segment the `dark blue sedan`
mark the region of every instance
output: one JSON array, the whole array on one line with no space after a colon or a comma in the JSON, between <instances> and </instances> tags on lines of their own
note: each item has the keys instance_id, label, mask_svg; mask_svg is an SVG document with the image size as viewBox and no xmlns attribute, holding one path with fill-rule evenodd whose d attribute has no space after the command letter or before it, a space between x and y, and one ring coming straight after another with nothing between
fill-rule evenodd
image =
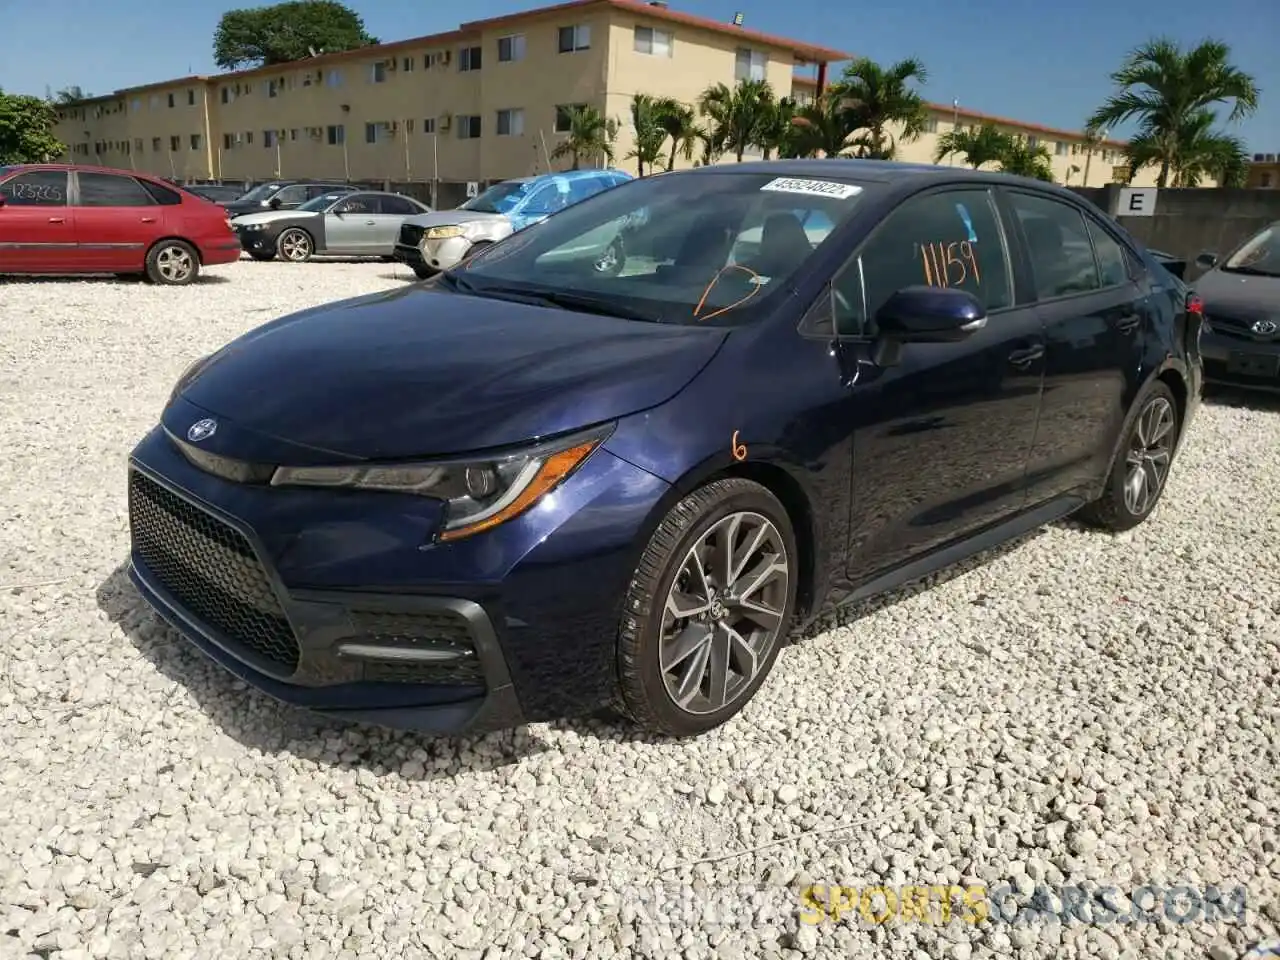
<instances>
[{"instance_id":1,"label":"dark blue sedan","mask_svg":"<svg viewBox=\"0 0 1280 960\"><path fill-rule=\"evenodd\" d=\"M1164 268L1095 207L1050 184L959 169L836 160L733 164L638 179L569 208L426 283L309 310L265 324L190 367L176 386L158 425L133 451L128 478L134 584L166 619L223 666L279 699L335 715L428 732L471 732L617 707L648 729L694 736L729 720L761 685L792 629L835 606L888 590L1071 513L1112 531L1136 526L1154 510L1201 392L1198 306Z\"/></svg>"}]
</instances>

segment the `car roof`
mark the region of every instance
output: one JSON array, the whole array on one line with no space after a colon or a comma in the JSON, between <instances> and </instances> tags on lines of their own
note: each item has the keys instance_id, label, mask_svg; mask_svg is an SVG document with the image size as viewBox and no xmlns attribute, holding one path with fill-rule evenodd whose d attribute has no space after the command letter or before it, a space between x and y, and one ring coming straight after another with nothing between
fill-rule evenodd
<instances>
[{"instance_id":1,"label":"car roof","mask_svg":"<svg viewBox=\"0 0 1280 960\"><path fill-rule=\"evenodd\" d=\"M741 174L769 174L782 177L843 177L895 185L911 183L919 185L921 181L953 182L958 180L1007 185L1011 183L1069 194L1079 200L1080 196L1050 182L993 171L974 170L967 167L893 161L843 158L826 159L792 159L719 164L660 174L660 176L709 175L726 173Z\"/></svg>"}]
</instances>

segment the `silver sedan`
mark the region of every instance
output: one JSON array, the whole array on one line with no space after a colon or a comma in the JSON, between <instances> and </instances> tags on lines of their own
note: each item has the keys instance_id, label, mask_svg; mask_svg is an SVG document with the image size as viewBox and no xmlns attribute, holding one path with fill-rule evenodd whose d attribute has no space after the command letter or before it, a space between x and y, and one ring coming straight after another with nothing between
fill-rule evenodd
<instances>
[{"instance_id":1,"label":"silver sedan","mask_svg":"<svg viewBox=\"0 0 1280 960\"><path fill-rule=\"evenodd\" d=\"M409 218L432 212L430 207L408 196L380 191L325 193L294 209L246 214L233 219L232 224L245 251L254 259L268 261L278 257L291 262L305 262L314 255L392 257L402 222Z\"/></svg>"}]
</instances>

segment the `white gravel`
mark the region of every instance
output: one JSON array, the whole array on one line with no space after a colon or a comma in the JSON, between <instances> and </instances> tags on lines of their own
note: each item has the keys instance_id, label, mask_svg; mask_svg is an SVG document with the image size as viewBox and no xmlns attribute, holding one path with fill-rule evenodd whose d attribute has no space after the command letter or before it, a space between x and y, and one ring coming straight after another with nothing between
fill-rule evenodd
<instances>
[{"instance_id":1,"label":"white gravel","mask_svg":"<svg viewBox=\"0 0 1280 960\"><path fill-rule=\"evenodd\" d=\"M1156 517L1137 531L1114 539L1061 524L927 591L904 595L786 650L766 688L733 724L697 742L656 745L601 722L543 725L462 742L335 725L267 700L209 664L149 614L121 573L127 550L124 455L156 419L173 380L190 360L282 312L406 282L391 264L347 263L292 265L241 262L186 290L101 280L0 283L0 956L173 958L605 957L975 957L1230 958L1280 929L1280 741L1280 403L1206 404ZM867 925L851 912L838 924L798 925L803 885L1010 883L1026 893L1036 882L1108 884L1126 892L1147 883L1247 888L1245 923ZM693 905L636 903L659 886L669 896L697 888ZM761 917L715 909L749 887Z\"/></svg>"}]
</instances>

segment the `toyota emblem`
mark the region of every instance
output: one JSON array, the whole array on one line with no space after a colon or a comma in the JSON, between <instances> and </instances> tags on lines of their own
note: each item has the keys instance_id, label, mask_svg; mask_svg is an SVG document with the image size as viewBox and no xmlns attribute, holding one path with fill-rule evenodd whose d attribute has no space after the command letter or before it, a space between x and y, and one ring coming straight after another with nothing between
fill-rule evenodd
<instances>
[{"instance_id":1,"label":"toyota emblem","mask_svg":"<svg viewBox=\"0 0 1280 960\"><path fill-rule=\"evenodd\" d=\"M206 418L198 421L191 425L187 432L188 439L192 442L200 442L215 434L217 427L217 422L213 419Z\"/></svg>"},{"instance_id":2,"label":"toyota emblem","mask_svg":"<svg viewBox=\"0 0 1280 960\"><path fill-rule=\"evenodd\" d=\"M1274 334L1278 328L1277 322L1270 320L1259 320L1252 324L1251 329L1253 333L1261 335L1269 335Z\"/></svg>"}]
</instances>

